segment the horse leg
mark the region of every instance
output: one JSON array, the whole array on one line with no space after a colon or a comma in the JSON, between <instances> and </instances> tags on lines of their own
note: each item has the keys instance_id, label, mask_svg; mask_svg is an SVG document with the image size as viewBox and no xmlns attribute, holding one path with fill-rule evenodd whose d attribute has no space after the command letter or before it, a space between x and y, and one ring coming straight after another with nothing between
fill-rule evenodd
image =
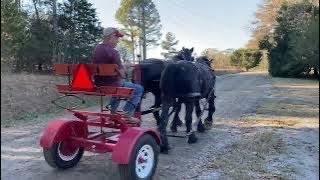
<instances>
[{"instance_id":1,"label":"horse leg","mask_svg":"<svg viewBox=\"0 0 320 180\"><path fill-rule=\"evenodd\" d=\"M201 117L202 110L201 109L199 100L200 102L200 100L201 99L195 101L195 106L196 114L198 119L197 130L199 132L204 132L205 130L205 128L202 122Z\"/></svg>"},{"instance_id":2,"label":"horse leg","mask_svg":"<svg viewBox=\"0 0 320 180\"><path fill-rule=\"evenodd\" d=\"M178 100L178 102L175 102L174 109L175 110L174 115L173 122L172 120L171 126L170 128L172 132L177 132L177 126L181 126L182 123L179 117L179 115L181 108L181 104Z\"/></svg>"},{"instance_id":3,"label":"horse leg","mask_svg":"<svg viewBox=\"0 0 320 180\"><path fill-rule=\"evenodd\" d=\"M209 106L209 110L207 118L205 120L205 125L207 129L211 128L213 124L213 115L216 109L215 106L215 96L213 95L209 100L208 98Z\"/></svg>"},{"instance_id":4,"label":"horse leg","mask_svg":"<svg viewBox=\"0 0 320 180\"><path fill-rule=\"evenodd\" d=\"M169 99L165 99L163 102L162 107L162 111L160 121L158 126L158 130L160 133L161 143L160 147L160 151L163 153L168 154L169 149L170 149L168 141L166 128L167 126L169 115L170 101Z\"/></svg>"},{"instance_id":5,"label":"horse leg","mask_svg":"<svg viewBox=\"0 0 320 180\"><path fill-rule=\"evenodd\" d=\"M154 94L155 98L155 105L154 103L153 108L159 108L161 105L161 94L157 92L152 93ZM159 111L154 111L153 113L154 117L156 119L156 123L158 127L161 120Z\"/></svg>"},{"instance_id":6,"label":"horse leg","mask_svg":"<svg viewBox=\"0 0 320 180\"><path fill-rule=\"evenodd\" d=\"M194 102L192 101L187 101L185 102L186 108L186 114L185 118L187 130L186 131L188 134L188 142L189 144L194 143L198 142L197 141L197 138L195 134L192 130L192 115L194 107Z\"/></svg>"},{"instance_id":7,"label":"horse leg","mask_svg":"<svg viewBox=\"0 0 320 180\"><path fill-rule=\"evenodd\" d=\"M179 114L181 110L182 102L179 98L178 101L176 105L177 109L175 113L174 122L175 120L176 125L181 127L183 124L183 123L180 118L179 115Z\"/></svg>"}]
</instances>

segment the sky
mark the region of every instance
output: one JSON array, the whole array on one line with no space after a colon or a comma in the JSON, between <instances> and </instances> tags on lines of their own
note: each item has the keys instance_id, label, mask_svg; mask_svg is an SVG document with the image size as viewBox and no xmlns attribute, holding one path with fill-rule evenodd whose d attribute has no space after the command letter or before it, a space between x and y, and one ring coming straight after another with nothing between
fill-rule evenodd
<instances>
[{"instance_id":1,"label":"sky","mask_svg":"<svg viewBox=\"0 0 320 180\"><path fill-rule=\"evenodd\" d=\"M177 47L179 50L182 46L190 48L194 46L195 52L199 55L205 48L215 48L221 50L229 48L239 48L245 46L250 37L251 32L247 28L254 17L254 12L256 11L261 0L154 0L155 3L160 15L162 27L162 40L167 32L171 32L174 33L179 43ZM113 26L117 27L121 26L115 21L115 14L120 5L121 0L89 0L97 10L98 17L101 22L103 27ZM160 45L158 48L148 49L148 58L160 58L161 48Z\"/></svg>"},{"instance_id":2,"label":"sky","mask_svg":"<svg viewBox=\"0 0 320 180\"><path fill-rule=\"evenodd\" d=\"M163 35L159 41L163 40L164 36L167 32L172 32L176 37L179 42L176 49L181 49L183 46L189 48L194 47L195 51L198 55L207 48L214 48L221 50L232 48L236 49L239 48L244 47L250 38L251 33L248 29L249 24L254 18L254 14L262 0L153 0L155 3L160 15L162 27L161 31ZM121 0L88 0L96 9L98 17L103 27L121 27L115 19L115 14L120 5ZM156 48L148 49L148 58L162 58L161 54L162 50L160 46Z\"/></svg>"},{"instance_id":3,"label":"sky","mask_svg":"<svg viewBox=\"0 0 320 180\"><path fill-rule=\"evenodd\" d=\"M176 47L180 50L183 46L189 48L194 47L195 51L198 55L207 48L215 48L221 50L232 48L236 49L244 46L250 38L251 33L248 29L249 24L254 18L254 14L262 0L153 0L155 3L160 15L162 27L161 31L163 35L159 42L164 39L164 35L168 32L172 32L180 42ZM116 27L121 27L115 19L115 14L120 5L121 0L88 0L96 9L98 17L103 27L107 27L111 26ZM159 45L158 48L148 49L148 58L162 58L161 53L162 49Z\"/></svg>"}]
</instances>

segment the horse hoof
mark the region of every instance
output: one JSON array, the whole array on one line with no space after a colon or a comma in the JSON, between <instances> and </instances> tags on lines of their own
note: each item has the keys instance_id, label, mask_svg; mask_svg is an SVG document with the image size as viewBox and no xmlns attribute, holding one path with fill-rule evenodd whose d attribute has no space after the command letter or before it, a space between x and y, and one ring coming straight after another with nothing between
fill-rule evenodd
<instances>
[{"instance_id":1,"label":"horse hoof","mask_svg":"<svg viewBox=\"0 0 320 180\"><path fill-rule=\"evenodd\" d=\"M177 126L171 126L170 128L173 133L176 133L177 131Z\"/></svg>"},{"instance_id":2,"label":"horse hoof","mask_svg":"<svg viewBox=\"0 0 320 180\"><path fill-rule=\"evenodd\" d=\"M197 127L197 131L201 133L205 132L206 129L202 123L199 123Z\"/></svg>"},{"instance_id":3,"label":"horse hoof","mask_svg":"<svg viewBox=\"0 0 320 180\"><path fill-rule=\"evenodd\" d=\"M183 123L179 118L176 122L176 125L180 127L184 124Z\"/></svg>"},{"instance_id":4,"label":"horse hoof","mask_svg":"<svg viewBox=\"0 0 320 180\"><path fill-rule=\"evenodd\" d=\"M160 121L158 120L156 120L156 125L159 126L160 125Z\"/></svg>"},{"instance_id":5,"label":"horse hoof","mask_svg":"<svg viewBox=\"0 0 320 180\"><path fill-rule=\"evenodd\" d=\"M197 138L195 134L196 133L191 133L188 137L188 143L191 144L196 143L198 139Z\"/></svg>"},{"instance_id":6,"label":"horse hoof","mask_svg":"<svg viewBox=\"0 0 320 180\"><path fill-rule=\"evenodd\" d=\"M206 120L204 127L205 125L205 129L208 130L212 128L213 124L213 122L207 121Z\"/></svg>"},{"instance_id":7,"label":"horse hoof","mask_svg":"<svg viewBox=\"0 0 320 180\"><path fill-rule=\"evenodd\" d=\"M161 145L160 148L160 153L165 154L169 154L169 150L172 149L168 146Z\"/></svg>"}]
</instances>

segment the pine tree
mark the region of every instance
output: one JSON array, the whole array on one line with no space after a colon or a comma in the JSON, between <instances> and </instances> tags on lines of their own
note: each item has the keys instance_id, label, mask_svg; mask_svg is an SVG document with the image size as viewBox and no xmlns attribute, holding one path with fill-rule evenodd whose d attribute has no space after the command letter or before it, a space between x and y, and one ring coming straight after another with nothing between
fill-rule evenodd
<instances>
[{"instance_id":1,"label":"pine tree","mask_svg":"<svg viewBox=\"0 0 320 180\"><path fill-rule=\"evenodd\" d=\"M161 36L161 31L160 16L157 10L155 5L152 0L122 0L120 7L117 12L116 17L120 23L126 27L136 27L136 29L131 29L138 32L138 39L133 42L131 38L131 43L138 42L142 49L142 59L146 59L147 55L147 47L160 45L157 43Z\"/></svg>"},{"instance_id":2,"label":"pine tree","mask_svg":"<svg viewBox=\"0 0 320 180\"><path fill-rule=\"evenodd\" d=\"M176 39L173 33L169 32L168 32L165 37L165 40L161 42L161 46L165 51L166 52L162 52L161 55L163 55L165 59L171 58L173 56L177 53L177 51L174 46L176 46L177 45L179 41L177 40Z\"/></svg>"},{"instance_id":3,"label":"pine tree","mask_svg":"<svg viewBox=\"0 0 320 180\"><path fill-rule=\"evenodd\" d=\"M126 51L131 52L133 60L134 63L135 59L136 44L138 40L139 35L139 31L138 27L134 26L133 20L130 18L134 18L128 15L132 7L132 1L124 0L122 0L121 3L120 7L117 11L115 16L117 21L124 26L123 27L121 30L125 35L122 40L123 49L124 48L126 48Z\"/></svg>"},{"instance_id":4,"label":"pine tree","mask_svg":"<svg viewBox=\"0 0 320 180\"><path fill-rule=\"evenodd\" d=\"M260 48L268 50L269 62L269 71L272 76L294 77L309 74L312 70L316 71L319 67L318 62L319 53L318 37L319 31L316 17L319 16L319 6L315 6L309 2L300 2L302 3L286 4L281 7L277 21L278 24L274 30L274 32L263 40L260 44Z\"/></svg>"},{"instance_id":5,"label":"pine tree","mask_svg":"<svg viewBox=\"0 0 320 180\"><path fill-rule=\"evenodd\" d=\"M259 50L251 49L247 49L242 48L235 50L231 56L231 64L239 67L247 69L245 70L247 71L252 68L256 67L260 62L261 60L262 54Z\"/></svg>"},{"instance_id":6,"label":"pine tree","mask_svg":"<svg viewBox=\"0 0 320 180\"><path fill-rule=\"evenodd\" d=\"M27 17L26 13L19 9L19 3L15 3L17 2L13 0L2 0L1 3L1 62L5 62L11 64L13 64L12 60L16 60L17 56L17 52L21 49L23 44L27 38L26 33Z\"/></svg>"},{"instance_id":7,"label":"pine tree","mask_svg":"<svg viewBox=\"0 0 320 180\"><path fill-rule=\"evenodd\" d=\"M58 19L57 4L57 0L43 0L43 2L47 7L49 12L47 13L49 14L48 21L49 19L51 26L52 24L52 30L53 38L51 43L52 45L52 60L53 62L57 62L58 53L57 52L57 47L58 39L57 41L58 31Z\"/></svg>"},{"instance_id":8,"label":"pine tree","mask_svg":"<svg viewBox=\"0 0 320 180\"><path fill-rule=\"evenodd\" d=\"M130 62L131 59L133 59L132 54L132 53L127 46L126 42L124 41L122 41L118 44L117 49L123 62L126 63Z\"/></svg>"},{"instance_id":9,"label":"pine tree","mask_svg":"<svg viewBox=\"0 0 320 180\"><path fill-rule=\"evenodd\" d=\"M134 64L135 61L135 57L136 43L139 35L139 31L136 27L129 25L128 25L121 29L121 30L125 35L122 40L122 47L125 48L128 53L131 53L131 56Z\"/></svg>"},{"instance_id":10,"label":"pine tree","mask_svg":"<svg viewBox=\"0 0 320 180\"><path fill-rule=\"evenodd\" d=\"M67 60L70 62L88 61L94 47L101 39L102 33L102 29L98 21L95 9L92 6L92 4L87 2L87 0L68 0L68 1L63 3L63 4L60 8L61 14L58 22L60 30L60 50L62 50Z\"/></svg>"}]
</instances>

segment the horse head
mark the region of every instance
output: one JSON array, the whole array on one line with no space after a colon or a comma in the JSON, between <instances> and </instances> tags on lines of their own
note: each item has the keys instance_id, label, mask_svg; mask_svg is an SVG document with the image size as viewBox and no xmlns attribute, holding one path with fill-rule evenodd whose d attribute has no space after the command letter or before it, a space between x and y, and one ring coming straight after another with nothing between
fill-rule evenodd
<instances>
[{"instance_id":1,"label":"horse head","mask_svg":"<svg viewBox=\"0 0 320 180\"><path fill-rule=\"evenodd\" d=\"M211 65L213 60L208 58L209 57L203 56L201 56L197 58L196 61L196 62L204 64L211 68Z\"/></svg>"},{"instance_id":2,"label":"horse head","mask_svg":"<svg viewBox=\"0 0 320 180\"><path fill-rule=\"evenodd\" d=\"M194 49L193 47L189 49L187 48L185 48L183 47L173 58L173 60L178 61L183 60L190 61L194 61L194 57L192 55Z\"/></svg>"}]
</instances>

